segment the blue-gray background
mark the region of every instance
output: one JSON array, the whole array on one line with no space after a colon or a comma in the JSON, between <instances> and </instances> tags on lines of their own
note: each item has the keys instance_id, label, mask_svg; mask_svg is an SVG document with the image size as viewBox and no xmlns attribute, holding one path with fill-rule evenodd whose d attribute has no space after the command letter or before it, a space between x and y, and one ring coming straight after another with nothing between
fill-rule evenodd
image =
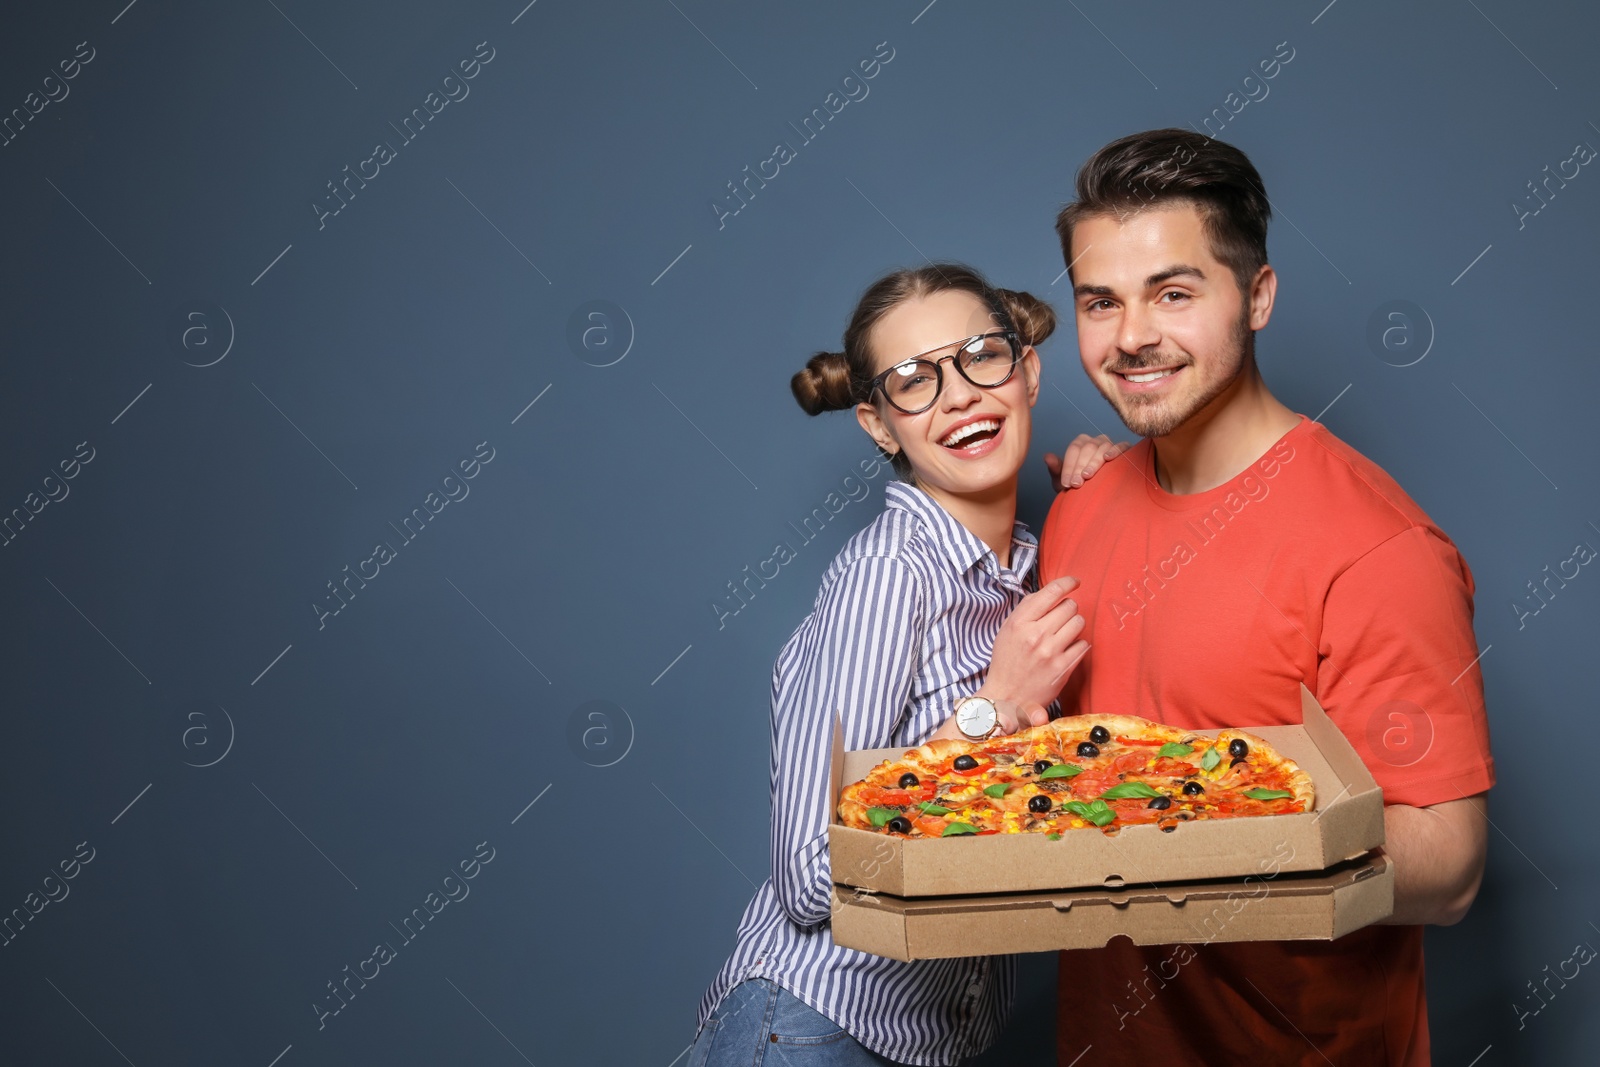
<instances>
[{"instance_id":1,"label":"blue-gray background","mask_svg":"<svg viewBox=\"0 0 1600 1067\"><path fill-rule=\"evenodd\" d=\"M1273 390L1389 469L1459 544L1478 579L1477 624L1498 766L1488 877L1467 921L1427 935L1436 1063L1580 1063L1600 1039L1600 979L1579 974L1535 1015L1527 984L1599 938L1592 814L1583 796L1600 582L1586 567L1533 615L1511 606L1585 542L1600 547L1589 322L1600 178L1585 168L1536 214L1528 184L1600 137L1592 12L1508 3L979 4L972 0L742 5L714 0L176 4L101 0L5 13L0 113L11 114L86 40L94 58L0 150L3 514L38 509L0 550L5 622L2 915L38 902L47 875L86 841L95 858L0 949L4 1063L672 1063L692 1037L695 1008L767 863L768 681L775 652L808 610L831 553L881 508L883 474L734 615L728 590L872 452L849 416L806 419L786 382L813 350L835 347L857 293L885 269L952 257L1070 308L1051 222L1082 159L1108 139L1145 128L1201 124L1251 154L1277 207L1269 249L1283 283L1258 352ZM1070 326L1051 340L1022 517L1037 529L1050 500L1040 456L1084 429L1125 434L1079 370ZM319 1032L314 1005L483 841L495 854L470 886ZM1026 956L1016 1022L989 1062L1052 1056L1054 957ZM482 41L494 57L409 145L393 129ZM409 545L392 530L483 441L495 456ZM893 57L810 144L791 130L883 42ZM783 140L799 155L721 227L712 203ZM398 154L334 216L311 207L382 139ZM382 540L399 552L336 616L328 587ZM1245 77L1283 41L1294 58L1235 116ZM1373 345L1368 324L1394 300L1413 303L1398 332ZM43 481L85 441L94 458L70 482ZM1546 764L1551 739L1580 758L1573 770Z\"/></svg>"}]
</instances>

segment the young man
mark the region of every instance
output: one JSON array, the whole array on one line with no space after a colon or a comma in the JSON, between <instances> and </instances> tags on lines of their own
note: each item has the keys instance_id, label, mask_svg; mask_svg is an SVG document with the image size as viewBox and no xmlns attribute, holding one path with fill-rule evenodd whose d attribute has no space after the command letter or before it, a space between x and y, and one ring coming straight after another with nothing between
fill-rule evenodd
<instances>
[{"instance_id":1,"label":"young man","mask_svg":"<svg viewBox=\"0 0 1600 1067\"><path fill-rule=\"evenodd\" d=\"M1254 361L1254 334L1270 321L1277 281L1264 247L1270 209L1258 173L1238 149L1185 130L1160 130L1117 140L1087 161L1056 224L1073 283L1080 352L1085 371L1141 441L1079 489L1058 496L1042 533L1041 582L1073 574L1092 651L1060 695L1063 710L1135 713L1193 729L1298 722L1298 684L1306 684L1363 757L1385 793L1385 850L1396 866L1395 909L1391 920L1332 942L1226 942L1139 949L1123 938L1105 949L1062 953L1058 1023L1060 1063L1178 1063L1424 1065L1429 1062L1421 925L1457 923L1469 908L1482 876L1487 840L1484 794L1495 782L1472 620L1473 576L1451 541L1379 466L1271 395Z\"/></svg>"}]
</instances>

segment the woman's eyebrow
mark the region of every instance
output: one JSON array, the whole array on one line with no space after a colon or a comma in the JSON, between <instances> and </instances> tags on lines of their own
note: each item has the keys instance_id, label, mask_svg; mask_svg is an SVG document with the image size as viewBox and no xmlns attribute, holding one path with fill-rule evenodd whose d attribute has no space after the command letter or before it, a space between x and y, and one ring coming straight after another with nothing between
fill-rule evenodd
<instances>
[{"instance_id":1,"label":"woman's eyebrow","mask_svg":"<svg viewBox=\"0 0 1600 1067\"><path fill-rule=\"evenodd\" d=\"M920 358L953 346L965 343L971 341L973 337L982 336L986 331L980 331L980 333L966 336L946 343L927 350L899 361L901 363Z\"/></svg>"}]
</instances>

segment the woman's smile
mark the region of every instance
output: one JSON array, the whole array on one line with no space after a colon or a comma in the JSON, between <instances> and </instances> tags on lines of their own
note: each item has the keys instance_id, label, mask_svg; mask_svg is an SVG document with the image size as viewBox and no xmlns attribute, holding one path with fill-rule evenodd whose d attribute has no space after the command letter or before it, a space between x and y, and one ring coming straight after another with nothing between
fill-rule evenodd
<instances>
[{"instance_id":1,"label":"woman's smile","mask_svg":"<svg viewBox=\"0 0 1600 1067\"><path fill-rule=\"evenodd\" d=\"M988 455L999 448L1004 436L1006 416L986 413L962 419L954 425L939 439L938 443L956 456L966 459L973 459Z\"/></svg>"}]
</instances>

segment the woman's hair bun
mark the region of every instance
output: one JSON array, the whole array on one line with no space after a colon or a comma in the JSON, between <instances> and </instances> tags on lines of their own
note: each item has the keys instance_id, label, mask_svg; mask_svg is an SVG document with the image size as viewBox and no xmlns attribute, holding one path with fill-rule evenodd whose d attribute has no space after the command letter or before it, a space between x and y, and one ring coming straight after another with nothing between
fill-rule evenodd
<instances>
[{"instance_id":1,"label":"woman's hair bun","mask_svg":"<svg viewBox=\"0 0 1600 1067\"><path fill-rule=\"evenodd\" d=\"M816 415L826 411L848 409L856 403L853 393L850 368L844 352L818 352L809 359L804 369L794 375L791 380L791 389L800 407L810 415Z\"/></svg>"},{"instance_id":2,"label":"woman's hair bun","mask_svg":"<svg viewBox=\"0 0 1600 1067\"><path fill-rule=\"evenodd\" d=\"M1055 312L1050 305L1029 293L1004 289L994 289L1019 335L1021 343L1025 345L1036 345L1041 343L1055 331L1057 320Z\"/></svg>"}]
</instances>

